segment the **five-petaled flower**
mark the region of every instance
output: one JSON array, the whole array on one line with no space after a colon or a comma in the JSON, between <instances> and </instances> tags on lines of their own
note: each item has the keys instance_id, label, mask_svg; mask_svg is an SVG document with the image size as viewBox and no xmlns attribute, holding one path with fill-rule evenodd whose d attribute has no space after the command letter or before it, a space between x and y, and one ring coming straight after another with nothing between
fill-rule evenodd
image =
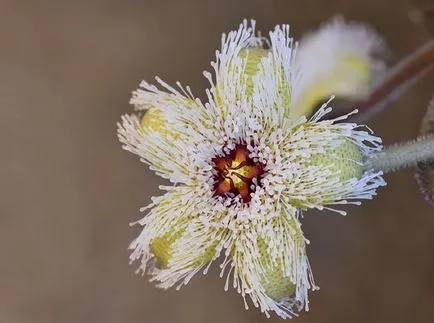
<instances>
[{"instance_id":1,"label":"five-petaled flower","mask_svg":"<svg viewBox=\"0 0 434 323\"><path fill-rule=\"evenodd\" d=\"M298 48L290 37L288 25L277 26L267 39L255 35L254 22L249 26L245 21L238 30L222 36L222 45L212 65L214 73L204 73L211 86L206 92L207 103L195 97L189 87L174 88L157 78L162 89L143 81L131 101L136 106L137 114L123 116L118 128L118 136L125 149L139 156L154 171L174 185L160 187L166 192L161 196L152 198L152 203L143 209L147 214L139 222L144 230L131 244L131 261L140 260L140 270L149 272L160 288L185 285L199 271L207 272L213 260L221 259L221 275L226 277L225 290L231 285L242 295L247 308L247 297L267 315L272 311L284 318L292 317L303 308L308 309L308 290L315 287L306 252L307 240L302 232L300 220L303 209L329 209L345 214L333 205L359 204L358 200L372 198L378 187L385 184L381 173L363 169L363 162L375 152L382 149L381 140L365 128L345 121L348 115L327 120L329 100L311 116L312 108L333 94L344 97L359 98L365 96L374 79L381 71L381 64L374 56L382 46L379 38L362 26L335 20L317 32L302 39Z\"/></svg>"}]
</instances>

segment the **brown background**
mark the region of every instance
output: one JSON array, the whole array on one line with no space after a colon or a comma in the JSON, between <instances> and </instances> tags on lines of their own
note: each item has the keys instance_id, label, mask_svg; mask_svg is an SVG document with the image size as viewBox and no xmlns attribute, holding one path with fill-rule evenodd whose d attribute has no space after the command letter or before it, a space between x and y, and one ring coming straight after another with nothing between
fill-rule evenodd
<instances>
[{"instance_id":1,"label":"brown background","mask_svg":"<svg viewBox=\"0 0 434 323\"><path fill-rule=\"evenodd\" d=\"M150 80L157 74L169 82L179 80L201 93L206 85L201 70L210 69L209 63L220 41L220 33L237 27L242 17L254 17L264 32L277 23L290 23L296 37L339 12L349 18L368 22L385 37L393 53L392 60L397 60L422 44L428 36L409 20L409 0L269 0L159 1L155 0L107 1L10 1L0 0L0 12L0 323L40 323L81 322L88 323L278 322L277 318L267 319L254 310L245 311L240 297L233 291L224 293L223 283L214 272L196 279L180 292L158 290L134 273L135 267L129 266L127 246L137 233L138 228L129 228L128 223L140 217L139 207L149 202L150 196L158 194L159 179L133 156L122 151L116 138L115 125L121 114L129 112L128 100L131 92L142 78ZM344 217L331 213L310 213L305 217L304 230L312 242L309 251L316 280L322 290L311 294L311 311L303 314L296 322L326 323L353 322L434 322L434 211L422 201L412 176L412 169L387 176L389 186L380 190L378 198L359 207L351 207L351 216ZM420 82L399 101L369 124L388 143L413 137L417 133L426 103L430 97L434 80L432 75Z\"/></svg>"}]
</instances>

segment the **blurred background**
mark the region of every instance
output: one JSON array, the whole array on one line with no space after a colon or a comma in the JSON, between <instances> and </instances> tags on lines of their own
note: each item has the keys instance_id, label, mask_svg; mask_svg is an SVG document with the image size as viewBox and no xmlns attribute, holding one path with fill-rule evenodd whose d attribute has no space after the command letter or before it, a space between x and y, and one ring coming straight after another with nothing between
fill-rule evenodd
<instances>
[{"instance_id":1,"label":"blurred background","mask_svg":"<svg viewBox=\"0 0 434 323\"><path fill-rule=\"evenodd\" d=\"M0 0L0 7L0 293L0 323L57 323L64 322L121 323L278 322L278 318L267 319L256 310L245 311L241 297L232 290L226 293L215 271L205 276L200 275L179 292L158 290L144 278L134 275L136 265L129 266L127 246L140 230L127 225L140 217L139 208L149 202L151 196L159 194L158 184L162 182L132 155L122 151L116 137L116 123L122 114L132 111L127 101L141 79L152 81L155 74L172 84L177 80L190 85L200 96L207 85L202 73L209 65L220 42L221 33L236 28L243 17L257 19L258 28L266 32L277 23L290 23L295 38L339 13L349 19L367 22L383 36L391 49L392 64L424 43L429 38L428 29L414 23L420 20L411 8L425 1L399 0L222 0L38 1ZM434 322L434 209L424 203L413 177L413 170L387 175L388 186L380 190L378 198L351 209L347 218L333 213L308 213L304 220L304 230L311 242L309 254L316 281L322 290L310 294L311 310L294 321L315 323L366 322ZM388 109L369 122L369 126L388 143L415 137L433 90L434 77L431 73Z\"/></svg>"}]
</instances>

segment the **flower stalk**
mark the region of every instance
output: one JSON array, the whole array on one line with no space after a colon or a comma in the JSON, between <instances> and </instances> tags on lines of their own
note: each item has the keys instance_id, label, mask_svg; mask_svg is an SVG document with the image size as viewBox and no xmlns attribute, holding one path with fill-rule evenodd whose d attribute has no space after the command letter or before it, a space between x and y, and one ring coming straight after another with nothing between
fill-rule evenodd
<instances>
[{"instance_id":1,"label":"flower stalk","mask_svg":"<svg viewBox=\"0 0 434 323\"><path fill-rule=\"evenodd\" d=\"M420 191L426 201L432 205L434 205L434 163L418 163L415 174L415 178L419 186ZM434 94L431 102L428 104L427 111L424 118L422 122L421 133L425 135L428 134L434 134Z\"/></svg>"},{"instance_id":2,"label":"flower stalk","mask_svg":"<svg viewBox=\"0 0 434 323\"><path fill-rule=\"evenodd\" d=\"M425 135L417 138L417 139L394 145L389 147L384 150L373 155L371 159L366 162L364 166L365 170L369 170L382 171L383 173L387 173L399 170L405 168L415 166L420 163L434 163L434 135Z\"/></svg>"},{"instance_id":3,"label":"flower stalk","mask_svg":"<svg viewBox=\"0 0 434 323\"><path fill-rule=\"evenodd\" d=\"M434 39L427 43L405 58L393 68L389 72L382 82L373 88L370 94L366 99L352 104L352 107L356 107L361 113L351 119L356 122L362 122L367 120L376 114L380 112L393 101L400 97L408 88L428 73L434 67Z\"/></svg>"}]
</instances>

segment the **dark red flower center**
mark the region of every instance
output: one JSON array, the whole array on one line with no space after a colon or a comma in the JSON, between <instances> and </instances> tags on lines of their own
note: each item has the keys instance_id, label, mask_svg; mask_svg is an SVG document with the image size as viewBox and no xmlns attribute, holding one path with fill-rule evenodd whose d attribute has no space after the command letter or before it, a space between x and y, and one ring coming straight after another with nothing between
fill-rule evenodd
<instances>
[{"instance_id":1,"label":"dark red flower center","mask_svg":"<svg viewBox=\"0 0 434 323\"><path fill-rule=\"evenodd\" d=\"M217 172L215 184L215 195L226 196L230 193L241 196L243 202L248 203L251 199L253 181L256 177L256 184L260 183L261 176L264 172L264 164L258 162L254 162L248 155L249 155L246 145L238 144L232 152L226 156L220 157L221 156L213 158L214 167Z\"/></svg>"}]
</instances>

